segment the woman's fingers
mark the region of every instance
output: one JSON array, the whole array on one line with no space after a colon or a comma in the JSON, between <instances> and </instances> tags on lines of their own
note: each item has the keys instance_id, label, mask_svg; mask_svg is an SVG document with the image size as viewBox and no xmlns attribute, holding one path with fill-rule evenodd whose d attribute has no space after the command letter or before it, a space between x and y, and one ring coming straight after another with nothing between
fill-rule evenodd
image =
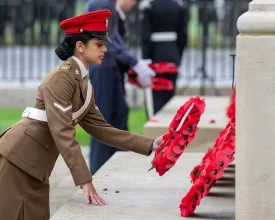
<instances>
[{"instance_id":1,"label":"woman's fingers","mask_svg":"<svg viewBox=\"0 0 275 220\"><path fill-rule=\"evenodd\" d=\"M98 205L98 203L93 193L91 193L90 198L91 196L91 200L93 204Z\"/></svg>"},{"instance_id":2,"label":"woman's fingers","mask_svg":"<svg viewBox=\"0 0 275 220\"><path fill-rule=\"evenodd\" d=\"M96 193L91 193L91 198L93 203L97 205L106 205L106 202Z\"/></svg>"},{"instance_id":3,"label":"woman's fingers","mask_svg":"<svg viewBox=\"0 0 275 220\"><path fill-rule=\"evenodd\" d=\"M96 205L107 205L107 204L97 193L92 183L88 183L84 185L83 188L85 196L86 199L88 204L92 203Z\"/></svg>"},{"instance_id":4,"label":"woman's fingers","mask_svg":"<svg viewBox=\"0 0 275 220\"><path fill-rule=\"evenodd\" d=\"M107 205L107 203L99 196L98 195L98 199L101 205Z\"/></svg>"},{"instance_id":5,"label":"woman's fingers","mask_svg":"<svg viewBox=\"0 0 275 220\"><path fill-rule=\"evenodd\" d=\"M92 201L89 194L88 193L86 194L85 192L85 197L88 204L90 204Z\"/></svg>"}]
</instances>

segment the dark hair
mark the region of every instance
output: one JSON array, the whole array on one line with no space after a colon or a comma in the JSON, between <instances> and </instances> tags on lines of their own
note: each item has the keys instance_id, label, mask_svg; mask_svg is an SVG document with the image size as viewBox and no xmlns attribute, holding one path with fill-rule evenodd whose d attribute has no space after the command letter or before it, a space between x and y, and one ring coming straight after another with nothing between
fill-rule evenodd
<instances>
[{"instance_id":1,"label":"dark hair","mask_svg":"<svg viewBox=\"0 0 275 220\"><path fill-rule=\"evenodd\" d=\"M75 46L77 41L81 41L83 44L87 44L89 40L90 40L95 37L94 36L88 32L82 32L84 33L76 34L66 35L63 41L59 44L55 50L56 55L62 60L64 61L66 60L74 54Z\"/></svg>"}]
</instances>

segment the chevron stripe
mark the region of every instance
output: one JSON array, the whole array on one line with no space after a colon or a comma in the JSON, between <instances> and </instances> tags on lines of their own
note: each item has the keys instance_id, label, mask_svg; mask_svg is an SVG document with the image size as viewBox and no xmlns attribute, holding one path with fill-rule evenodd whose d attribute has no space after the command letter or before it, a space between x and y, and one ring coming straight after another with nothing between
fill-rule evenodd
<instances>
[{"instance_id":1,"label":"chevron stripe","mask_svg":"<svg viewBox=\"0 0 275 220\"><path fill-rule=\"evenodd\" d=\"M69 107L64 107L59 104L54 102L54 106L58 109L62 111L64 113L65 113L71 109L72 109L72 105L68 106Z\"/></svg>"}]
</instances>

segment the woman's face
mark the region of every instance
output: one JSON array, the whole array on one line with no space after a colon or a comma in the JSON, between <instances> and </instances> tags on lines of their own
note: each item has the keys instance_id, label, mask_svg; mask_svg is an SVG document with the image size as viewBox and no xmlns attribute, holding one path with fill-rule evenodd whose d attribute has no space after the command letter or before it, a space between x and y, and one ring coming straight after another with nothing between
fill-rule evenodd
<instances>
[{"instance_id":1,"label":"woman's face","mask_svg":"<svg viewBox=\"0 0 275 220\"><path fill-rule=\"evenodd\" d=\"M103 40L100 40L96 38L94 38L90 40L85 45L81 43L81 54L86 62L86 63L91 64L101 64L102 60L103 59L105 54L107 51L107 49L105 45ZM77 46L78 48L78 45Z\"/></svg>"}]
</instances>

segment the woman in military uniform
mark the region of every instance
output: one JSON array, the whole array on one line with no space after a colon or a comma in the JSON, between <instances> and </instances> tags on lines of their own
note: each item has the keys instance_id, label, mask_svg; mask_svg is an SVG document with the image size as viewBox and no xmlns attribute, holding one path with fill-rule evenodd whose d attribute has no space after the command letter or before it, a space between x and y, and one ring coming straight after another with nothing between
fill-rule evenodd
<instances>
[{"instance_id":1,"label":"woman in military uniform","mask_svg":"<svg viewBox=\"0 0 275 220\"><path fill-rule=\"evenodd\" d=\"M109 10L99 10L71 18L60 23L60 28L65 31L66 36L63 42L57 47L56 52L59 58L65 62L55 68L42 82L38 89L35 107L27 107L22 115L22 119L0 135L0 219L7 220L48 220L50 216L49 207L49 177L59 154L61 154L70 170L76 186L80 186L83 190L88 203L103 205L107 203L98 195L92 183L92 177L82 155L79 143L75 139L75 127L78 123L88 133L103 143L111 146L145 155L149 155L159 144L161 138L154 140L148 137L133 134L114 128L107 124L95 103L94 92L88 78L88 64L100 64L106 52L104 41L109 41L107 30L108 17L112 15Z\"/></svg>"}]
</instances>

